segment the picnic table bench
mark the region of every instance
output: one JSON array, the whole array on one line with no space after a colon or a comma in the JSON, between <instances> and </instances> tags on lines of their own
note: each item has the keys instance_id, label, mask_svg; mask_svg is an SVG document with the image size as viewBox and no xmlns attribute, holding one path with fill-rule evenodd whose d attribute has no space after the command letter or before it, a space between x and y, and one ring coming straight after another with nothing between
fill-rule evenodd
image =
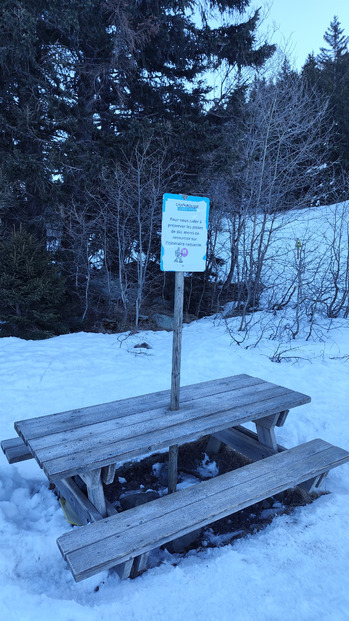
<instances>
[{"instance_id":1,"label":"picnic table bench","mask_svg":"<svg viewBox=\"0 0 349 621\"><path fill-rule=\"evenodd\" d=\"M317 488L329 470L349 460L349 452L320 440L315 440L288 450L276 443L275 428L284 424L290 409L310 402L310 396L241 373L234 376L181 387L180 410L169 410L170 394L167 390L113 402L15 422L18 437L2 441L1 446L10 463L34 457L49 479L73 508L83 526L69 531L58 538L57 543L76 581L115 566L121 577L128 577L132 569L140 571L145 565L147 552L152 549L284 490L299 484L309 491ZM209 436L207 451L214 454L222 441L257 462L120 513L105 499L104 487L113 481L116 467L128 462L204 437ZM86 483L87 497L76 482L81 479ZM255 423L256 433L243 426L247 421Z\"/></svg>"}]
</instances>

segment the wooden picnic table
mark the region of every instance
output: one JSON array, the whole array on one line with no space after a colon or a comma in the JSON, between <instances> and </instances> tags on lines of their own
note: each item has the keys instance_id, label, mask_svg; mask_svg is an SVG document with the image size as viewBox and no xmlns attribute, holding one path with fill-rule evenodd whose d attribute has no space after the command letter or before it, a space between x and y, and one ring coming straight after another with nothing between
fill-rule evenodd
<instances>
[{"instance_id":1,"label":"wooden picnic table","mask_svg":"<svg viewBox=\"0 0 349 621\"><path fill-rule=\"evenodd\" d=\"M107 515L102 482L111 482L116 466L167 449L171 446L196 440L203 436L241 425L249 421L255 422L259 442L270 446L273 453L278 451L273 427L283 425L289 409L310 402L309 396L244 374L181 387L180 409L175 411L169 409L170 391L166 390L85 408L15 422L16 430L51 482L57 482L79 475L87 485L88 497L102 515Z\"/></svg>"},{"instance_id":2,"label":"wooden picnic table","mask_svg":"<svg viewBox=\"0 0 349 621\"><path fill-rule=\"evenodd\" d=\"M10 464L33 457L77 516L82 528L70 530L57 539L58 547L77 581L114 566L122 578L135 575L145 569L148 551L291 487L299 485L308 492L316 491L330 469L349 461L349 452L318 439L287 450L278 444L275 435L275 428L284 424L290 409L310 402L309 396L246 374L242 374L181 387L179 410L170 410L170 389L99 405L15 422L15 428L19 437L1 441L1 446ZM252 459L250 464L120 513L105 498L104 487L114 481L116 467L200 438L208 436L206 452L215 454L222 442ZM243 425L250 422L254 423L256 432ZM86 484L87 496L81 488L81 483Z\"/></svg>"}]
</instances>

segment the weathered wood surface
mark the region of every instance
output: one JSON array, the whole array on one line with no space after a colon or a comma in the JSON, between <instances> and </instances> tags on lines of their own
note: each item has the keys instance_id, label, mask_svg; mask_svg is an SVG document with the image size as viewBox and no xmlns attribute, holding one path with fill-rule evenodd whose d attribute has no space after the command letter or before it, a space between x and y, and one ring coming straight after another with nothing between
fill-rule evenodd
<instances>
[{"instance_id":1,"label":"weathered wood surface","mask_svg":"<svg viewBox=\"0 0 349 621\"><path fill-rule=\"evenodd\" d=\"M181 358L182 333L183 315L184 285L184 272L175 272L175 286L174 319L173 344L172 351L172 362L171 385L170 408L172 410L179 410L180 392L180 380Z\"/></svg>"},{"instance_id":2,"label":"weathered wood surface","mask_svg":"<svg viewBox=\"0 0 349 621\"><path fill-rule=\"evenodd\" d=\"M15 428L22 432L30 440L45 435L49 420L50 434L73 430L93 424L104 423L108 421L117 421L123 417L128 418L133 415L139 415L141 420L144 413L159 408L169 409L170 399L170 389L142 395L121 400L38 417L21 421L15 423ZM181 405L196 399L219 394L231 390L263 384L268 384L264 380L243 374L181 387ZM125 421L119 420L121 425ZM311 399L308 396L306 403Z\"/></svg>"},{"instance_id":3,"label":"weathered wood surface","mask_svg":"<svg viewBox=\"0 0 349 621\"><path fill-rule=\"evenodd\" d=\"M102 477L102 469L101 468L92 470L86 473L81 473L79 475L86 484L88 497L91 502L96 508L103 517L107 517L107 512L106 501L104 493Z\"/></svg>"},{"instance_id":4,"label":"weathered wood surface","mask_svg":"<svg viewBox=\"0 0 349 621\"><path fill-rule=\"evenodd\" d=\"M349 452L317 439L289 450L284 451L262 460L188 488L103 520L69 532L58 538L57 543L62 555L66 560L77 582L98 572L129 561L135 557L196 529L204 526L284 490L316 477L349 460Z\"/></svg>"},{"instance_id":5,"label":"weathered wood surface","mask_svg":"<svg viewBox=\"0 0 349 621\"><path fill-rule=\"evenodd\" d=\"M11 464L27 460L33 458L31 451L20 437L15 437L17 438L13 438L1 441L1 447L9 463Z\"/></svg>"},{"instance_id":6,"label":"weathered wood surface","mask_svg":"<svg viewBox=\"0 0 349 621\"><path fill-rule=\"evenodd\" d=\"M169 447L168 470L168 492L171 493L175 492L177 487L178 471L178 444Z\"/></svg>"},{"instance_id":7,"label":"weathered wood surface","mask_svg":"<svg viewBox=\"0 0 349 621\"><path fill-rule=\"evenodd\" d=\"M280 452L287 449L277 443L276 451L269 446L262 443L258 440L258 434L241 426L237 426L236 428L226 429L211 436L206 451L213 454L218 451L222 442L243 455L255 461L270 456L276 452ZM211 438L213 438L213 442L211 442ZM213 448L210 450L210 446Z\"/></svg>"},{"instance_id":8,"label":"weathered wood surface","mask_svg":"<svg viewBox=\"0 0 349 621\"><path fill-rule=\"evenodd\" d=\"M325 472L321 474L299 484L299 487L306 491L307 493L311 493L317 490L320 486L323 481L326 477L328 473L329 472Z\"/></svg>"},{"instance_id":9,"label":"weathered wood surface","mask_svg":"<svg viewBox=\"0 0 349 621\"><path fill-rule=\"evenodd\" d=\"M181 388L181 409L173 412L169 408L169 390L111 403L14 423L16 431L27 443L50 480L64 479L77 473L104 467L113 463L120 464L165 449L173 445L193 441L208 433L212 433L253 420L258 420L309 402L310 396L245 375L240 375Z\"/></svg>"},{"instance_id":10,"label":"weathered wood surface","mask_svg":"<svg viewBox=\"0 0 349 621\"><path fill-rule=\"evenodd\" d=\"M172 359L171 387L170 404L170 410L174 411L179 410L180 398L180 381L181 359L182 334L183 318L184 284L184 272L175 272L175 291L174 314L174 327L173 336ZM168 492L171 493L175 492L177 487L178 465L178 443L169 447L168 466Z\"/></svg>"},{"instance_id":11,"label":"weathered wood surface","mask_svg":"<svg viewBox=\"0 0 349 621\"><path fill-rule=\"evenodd\" d=\"M279 421L286 419L285 413L281 413L263 418L256 421L257 434L249 433L248 430L241 426L221 431L211 435L207 445L207 450L208 454L213 454L218 452L222 442L232 447L232 448L253 459L260 459L279 451L274 429L276 425L280 425Z\"/></svg>"},{"instance_id":12,"label":"weathered wood surface","mask_svg":"<svg viewBox=\"0 0 349 621\"><path fill-rule=\"evenodd\" d=\"M102 478L103 482L105 485L109 485L113 483L115 476L116 469L116 465L115 463L108 466L107 466L102 469Z\"/></svg>"},{"instance_id":13,"label":"weathered wood surface","mask_svg":"<svg viewBox=\"0 0 349 621\"><path fill-rule=\"evenodd\" d=\"M80 524L86 524L100 520L104 517L103 516L81 490L72 478L67 479L55 482L55 486L60 494L70 505L80 520Z\"/></svg>"}]
</instances>

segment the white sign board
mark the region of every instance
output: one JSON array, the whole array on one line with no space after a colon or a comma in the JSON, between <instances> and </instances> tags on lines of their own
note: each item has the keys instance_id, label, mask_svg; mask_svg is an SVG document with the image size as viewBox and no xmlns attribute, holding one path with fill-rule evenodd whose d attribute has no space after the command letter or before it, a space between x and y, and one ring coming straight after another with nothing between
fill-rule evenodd
<instances>
[{"instance_id":1,"label":"white sign board","mask_svg":"<svg viewBox=\"0 0 349 621\"><path fill-rule=\"evenodd\" d=\"M163 209L161 243L161 271L177 271L200 272L205 271L206 265L207 239L209 207L209 199L201 197L167 194L163 195Z\"/></svg>"}]
</instances>

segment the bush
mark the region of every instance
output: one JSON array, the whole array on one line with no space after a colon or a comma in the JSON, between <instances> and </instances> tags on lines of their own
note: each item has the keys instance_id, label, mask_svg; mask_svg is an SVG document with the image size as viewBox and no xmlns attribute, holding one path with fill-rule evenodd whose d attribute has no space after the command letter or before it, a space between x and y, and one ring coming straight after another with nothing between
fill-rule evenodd
<instances>
[{"instance_id":1,"label":"bush","mask_svg":"<svg viewBox=\"0 0 349 621\"><path fill-rule=\"evenodd\" d=\"M0 319L2 323L0 327L0 335L34 339L47 338L65 330L61 320L65 297L65 284L52 260L52 254L42 247L36 239L25 231L21 230L13 233L11 237L0 244Z\"/></svg>"}]
</instances>

